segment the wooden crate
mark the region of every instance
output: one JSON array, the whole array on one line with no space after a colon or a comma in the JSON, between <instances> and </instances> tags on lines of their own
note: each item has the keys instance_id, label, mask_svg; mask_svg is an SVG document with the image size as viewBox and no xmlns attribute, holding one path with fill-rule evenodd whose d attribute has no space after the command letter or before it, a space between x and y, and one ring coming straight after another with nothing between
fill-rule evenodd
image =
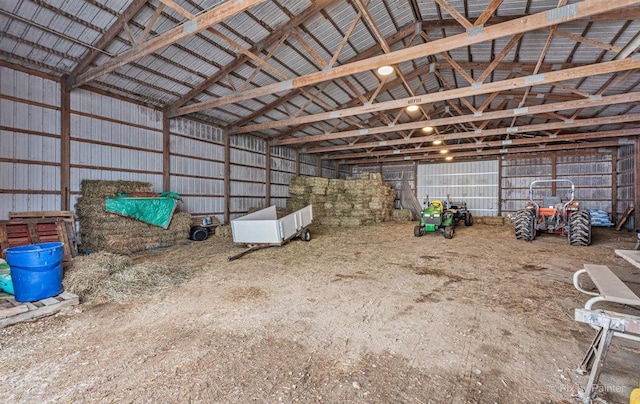
<instances>
[{"instance_id":1,"label":"wooden crate","mask_svg":"<svg viewBox=\"0 0 640 404\"><path fill-rule=\"evenodd\" d=\"M7 248L39 243L52 242L64 242L64 261L68 261L77 255L77 246L74 241L75 239L75 230L71 238L69 235L69 229L66 222L59 218L53 218L51 219L16 219L0 221L0 243L1 257L6 259L4 250Z\"/></svg>"},{"instance_id":2,"label":"wooden crate","mask_svg":"<svg viewBox=\"0 0 640 404\"><path fill-rule=\"evenodd\" d=\"M9 212L9 219L61 219L64 223L64 228L66 232L65 249L65 260L67 260L66 256L74 257L78 255L78 239L76 231L76 222L74 213L71 211L30 211L26 212ZM43 241L42 236L47 236L46 234L42 234L39 230L35 235L39 235L40 242L55 241L63 241L54 237L51 233L47 241ZM43 227L42 232L47 232Z\"/></svg>"}]
</instances>

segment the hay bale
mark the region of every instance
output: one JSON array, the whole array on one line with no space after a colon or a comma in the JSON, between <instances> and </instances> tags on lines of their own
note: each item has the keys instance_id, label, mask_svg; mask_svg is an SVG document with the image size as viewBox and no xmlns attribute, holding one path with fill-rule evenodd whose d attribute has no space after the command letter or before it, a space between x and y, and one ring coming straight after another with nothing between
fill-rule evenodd
<instances>
[{"instance_id":1,"label":"hay bale","mask_svg":"<svg viewBox=\"0 0 640 404\"><path fill-rule=\"evenodd\" d=\"M81 184L81 190L87 193L78 198L75 208L80 223L81 245L81 251L97 252L102 251L121 254L127 254L148 249L187 243L192 220L190 214L185 212L174 213L167 230L127 217L104 211L104 199L122 193L127 194L152 191L153 185L149 183L126 181L111 181L83 180Z\"/></svg>"},{"instance_id":2,"label":"hay bale","mask_svg":"<svg viewBox=\"0 0 640 404\"><path fill-rule=\"evenodd\" d=\"M127 194L137 192L153 192L153 184L147 182L125 181L120 180L116 181L90 180L82 180L80 186L80 190L83 196L102 198L109 196L110 197L114 197L121 193Z\"/></svg>"},{"instance_id":3,"label":"hay bale","mask_svg":"<svg viewBox=\"0 0 640 404\"><path fill-rule=\"evenodd\" d=\"M77 257L72 261L71 265L65 272L63 283L65 291L79 295L83 302L98 303L124 302L136 297L151 294L160 289L179 284L188 278L188 274L177 267L168 267L161 264L151 263L133 264L129 257L105 252L101 252L89 255Z\"/></svg>"},{"instance_id":4,"label":"hay bale","mask_svg":"<svg viewBox=\"0 0 640 404\"><path fill-rule=\"evenodd\" d=\"M227 225L221 225L216 228L215 235L222 238L231 239L233 238L231 226Z\"/></svg>"},{"instance_id":5,"label":"hay bale","mask_svg":"<svg viewBox=\"0 0 640 404\"><path fill-rule=\"evenodd\" d=\"M413 220L413 216L411 211L406 209L394 209L391 216L391 220L397 222L408 222Z\"/></svg>"}]
</instances>

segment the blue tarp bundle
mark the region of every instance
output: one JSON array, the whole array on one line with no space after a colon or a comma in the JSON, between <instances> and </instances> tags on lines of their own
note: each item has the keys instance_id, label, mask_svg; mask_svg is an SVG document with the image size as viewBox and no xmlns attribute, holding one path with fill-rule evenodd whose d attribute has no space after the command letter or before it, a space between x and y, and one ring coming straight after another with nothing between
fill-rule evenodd
<instances>
[{"instance_id":1,"label":"blue tarp bundle","mask_svg":"<svg viewBox=\"0 0 640 404\"><path fill-rule=\"evenodd\" d=\"M105 198L105 211L136 219L141 221L167 229L170 223L177 204L177 199L181 199L179 195L174 193L167 193L168 197L133 197L119 196L116 198Z\"/></svg>"},{"instance_id":2,"label":"blue tarp bundle","mask_svg":"<svg viewBox=\"0 0 640 404\"><path fill-rule=\"evenodd\" d=\"M610 221L608 213L602 210L594 209L588 209L591 216L591 226L604 227L608 227L614 224Z\"/></svg>"}]
</instances>

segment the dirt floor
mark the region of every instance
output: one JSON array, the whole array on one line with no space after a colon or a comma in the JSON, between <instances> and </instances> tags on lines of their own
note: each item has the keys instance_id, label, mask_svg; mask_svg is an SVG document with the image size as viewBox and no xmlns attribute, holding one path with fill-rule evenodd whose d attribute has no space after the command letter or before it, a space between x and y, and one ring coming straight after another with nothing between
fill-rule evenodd
<instances>
[{"instance_id":1,"label":"dirt floor","mask_svg":"<svg viewBox=\"0 0 640 404\"><path fill-rule=\"evenodd\" d=\"M573 320L573 308L582 307L587 298L571 286L571 275L585 263L609 265L638 292L640 271L614 254L615 248L634 249L636 233L595 228L592 247L570 247L563 236L541 236L532 242L516 241L511 227L476 224L471 227L459 226L451 241L436 232L414 238L413 223L388 223L369 227L346 229L314 227L310 243L295 240L285 246L258 251L230 263L226 258L242 249L219 237L135 256L136 262L161 261L192 272L192 278L182 285L122 304L80 305L53 316L0 329L0 382L3 402L172 402L229 403L263 402L342 403L573 403L572 391L588 379L574 373L596 331ZM602 397L614 403L625 403L640 377L640 345L622 341L612 347L601 377Z\"/></svg>"}]
</instances>

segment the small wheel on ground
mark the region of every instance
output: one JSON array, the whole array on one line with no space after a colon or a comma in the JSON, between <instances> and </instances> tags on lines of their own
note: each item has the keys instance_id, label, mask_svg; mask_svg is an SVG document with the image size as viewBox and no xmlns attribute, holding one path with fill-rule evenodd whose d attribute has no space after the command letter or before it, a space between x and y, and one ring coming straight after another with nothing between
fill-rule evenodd
<instances>
[{"instance_id":1,"label":"small wheel on ground","mask_svg":"<svg viewBox=\"0 0 640 404\"><path fill-rule=\"evenodd\" d=\"M469 212L465 212L465 215L464 220L465 226L471 226L473 223L473 218L471 213Z\"/></svg>"},{"instance_id":2,"label":"small wheel on ground","mask_svg":"<svg viewBox=\"0 0 640 404\"><path fill-rule=\"evenodd\" d=\"M415 226L414 229L414 236L416 237L420 237L424 235L424 229L420 226Z\"/></svg>"},{"instance_id":3,"label":"small wheel on ground","mask_svg":"<svg viewBox=\"0 0 640 404\"><path fill-rule=\"evenodd\" d=\"M311 239L311 233L308 229L304 229L301 233L299 237L300 237L300 239L306 242L309 242Z\"/></svg>"},{"instance_id":4,"label":"small wheel on ground","mask_svg":"<svg viewBox=\"0 0 640 404\"><path fill-rule=\"evenodd\" d=\"M209 234L207 229L203 227L199 226L193 226L192 228L191 226L189 238L192 240L197 241L203 241L207 239Z\"/></svg>"},{"instance_id":5,"label":"small wheel on ground","mask_svg":"<svg viewBox=\"0 0 640 404\"><path fill-rule=\"evenodd\" d=\"M452 226L448 226L444 228L443 234L446 239L450 239L453 238L454 234L454 227Z\"/></svg>"}]
</instances>

